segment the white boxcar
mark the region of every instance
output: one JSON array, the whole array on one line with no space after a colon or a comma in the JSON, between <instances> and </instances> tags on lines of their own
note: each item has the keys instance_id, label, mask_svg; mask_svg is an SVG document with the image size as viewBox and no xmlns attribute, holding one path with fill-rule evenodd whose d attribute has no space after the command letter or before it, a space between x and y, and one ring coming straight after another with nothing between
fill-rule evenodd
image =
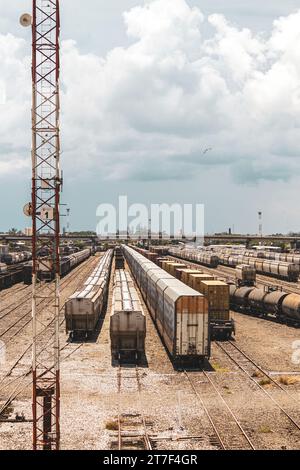
<instances>
[{"instance_id":1,"label":"white boxcar","mask_svg":"<svg viewBox=\"0 0 300 470\"><path fill-rule=\"evenodd\" d=\"M144 296L149 310L168 351L173 360L177 364L185 362L199 363L210 356L210 346L209 323L208 305L206 300L203 295L187 286L161 269L153 269L157 266L152 262L152 269L149 269L149 262L142 256L129 247L123 246L125 256L140 289L147 292ZM140 273L147 261L147 270L146 272L147 282L141 287L141 281L145 277Z\"/></svg>"},{"instance_id":2,"label":"white boxcar","mask_svg":"<svg viewBox=\"0 0 300 470\"><path fill-rule=\"evenodd\" d=\"M151 315L154 321L156 321L156 315L158 308L157 303L158 305L158 282L164 279L169 279L169 280L173 278L170 274L165 271L164 270L163 274L161 268L159 271L155 269L153 269L149 276L148 286L147 299L147 304Z\"/></svg>"}]
</instances>

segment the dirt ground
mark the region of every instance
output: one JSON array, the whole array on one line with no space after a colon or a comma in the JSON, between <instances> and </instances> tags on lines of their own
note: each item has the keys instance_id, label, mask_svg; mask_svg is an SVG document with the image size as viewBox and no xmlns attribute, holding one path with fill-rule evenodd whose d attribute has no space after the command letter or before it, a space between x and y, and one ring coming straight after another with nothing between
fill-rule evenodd
<instances>
[{"instance_id":1,"label":"dirt ground","mask_svg":"<svg viewBox=\"0 0 300 470\"><path fill-rule=\"evenodd\" d=\"M134 367L121 367L122 383L120 393L118 386L118 368L111 358L109 331L109 316L111 297L111 288L108 308L95 337L87 342L70 343L62 323L61 328L61 449L115 449L117 442L116 422L119 414L128 416L145 414L147 428L153 447L160 450L171 449L220 449L211 421L215 425L226 449L265 449L300 449L300 433L278 406L288 412L296 422L300 423L300 364L294 364L292 358L294 341L300 340L300 330L273 322L232 312L237 327L236 344L264 369L275 374L274 378L293 377L290 385L281 384L288 394L269 383L263 385L264 392L214 343L210 360L206 365L207 376L200 371L179 372L174 369L148 312L144 304L147 317L146 361L139 369L142 394L138 393ZM31 423L17 423L1 422L0 427L0 449L31 449ZM13 340L8 343L8 364L0 369L0 405L8 398L8 391L2 388L1 379L30 342L30 324L18 337L18 342ZM64 302L92 270L99 260L93 258L66 278L70 280L62 291ZM27 387L13 403L8 417L13 419L16 413L24 413L26 419L31 419L31 390L29 377ZM9 304L21 301L27 291L16 293L13 287L9 296L5 291L5 300L0 304L1 314L7 312ZM13 374L15 378L30 365L30 353L21 362ZM5 327L0 319L1 332L6 329L11 317L7 314ZM25 310L23 306L12 315L20 315ZM236 419L245 432L247 439L237 425Z\"/></svg>"}]
</instances>

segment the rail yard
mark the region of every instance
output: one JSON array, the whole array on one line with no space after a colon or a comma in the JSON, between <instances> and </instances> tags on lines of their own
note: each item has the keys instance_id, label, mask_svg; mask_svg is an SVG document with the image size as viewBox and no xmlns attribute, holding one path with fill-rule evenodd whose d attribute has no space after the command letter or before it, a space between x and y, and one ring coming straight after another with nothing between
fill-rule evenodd
<instances>
[{"instance_id":1,"label":"rail yard","mask_svg":"<svg viewBox=\"0 0 300 470\"><path fill-rule=\"evenodd\" d=\"M0 82L0 105L4 109L0 139L0 175L3 179L1 230L25 220L27 224L0 234L0 451L47 451L74 450L105 451L110 462L128 455L121 463L128 466L132 453L140 455L130 465L166 463L200 464L197 451L251 451L300 449L300 235L297 230L297 216L292 203L298 190L293 180L299 169L294 159L299 153L295 145L297 73L293 48L297 43L300 11L273 21L270 39L264 31L251 31L259 18L248 6L241 17L254 22L237 30L237 1L225 2L235 21L228 20L224 11L202 13L196 0L150 0L122 8L124 32L108 21L123 1L107 6L92 1L87 7L57 0L30 0L31 13L20 12L18 26L23 33L15 33L12 21L1 21L0 54L4 72ZM254 213L258 218L258 233L252 234ZM4 14L15 18L15 8L9 5ZM264 234L264 213L271 234ZM97 220L96 231L90 230L92 217ZM119 193L119 206L110 203ZM61 120L65 125L61 144ZM137 197L134 205L128 199Z\"/></svg>"},{"instance_id":2,"label":"rail yard","mask_svg":"<svg viewBox=\"0 0 300 470\"><path fill-rule=\"evenodd\" d=\"M173 251L162 256L139 247L118 247L113 261L113 250L86 257L86 251L79 252L80 263L67 273L61 283L61 310L59 330L61 354L61 449L178 450L298 449L300 444L300 419L299 412L300 366L292 361L293 343L299 339L298 325L279 322L275 315L269 318L239 309L230 310L228 319L235 324L235 335L210 340L208 316L211 295L199 293L200 282L207 289L211 282L222 289L222 300L225 295L224 287L230 279L234 286L235 269L222 266L208 268L206 258L203 265L190 261L185 265ZM0 445L2 449L30 449L32 420L31 403L32 372L31 365L31 286L22 281L0 292L1 308L1 348L5 350L6 362L1 367L0 398L1 402ZM267 281L270 287L288 287L297 295L300 284L257 275L256 282L260 292ZM47 326L51 321L45 300L40 301L45 303L43 314L45 344L51 340ZM216 304L221 316L212 316L213 320L224 320L225 303ZM176 336L172 338L172 321L178 325ZM184 319L183 304L191 316L189 320ZM236 283L235 289L256 289L249 286L241 287ZM197 291L182 281L194 282ZM281 289L268 294L283 296ZM47 289L47 281L42 279L43 289ZM198 338L194 331L198 328L201 333Z\"/></svg>"}]
</instances>

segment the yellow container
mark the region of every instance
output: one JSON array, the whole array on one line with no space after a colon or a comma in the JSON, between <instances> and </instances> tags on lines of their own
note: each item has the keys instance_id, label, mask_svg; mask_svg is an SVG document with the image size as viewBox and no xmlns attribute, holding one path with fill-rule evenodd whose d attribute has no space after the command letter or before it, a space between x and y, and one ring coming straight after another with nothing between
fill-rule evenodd
<instances>
[{"instance_id":1,"label":"yellow container","mask_svg":"<svg viewBox=\"0 0 300 470\"><path fill-rule=\"evenodd\" d=\"M195 274L191 274L189 275L190 281L190 287L191 287L199 292L201 292L201 282L204 281L214 281L214 277L212 275L205 273L199 273Z\"/></svg>"},{"instance_id":2,"label":"yellow container","mask_svg":"<svg viewBox=\"0 0 300 470\"><path fill-rule=\"evenodd\" d=\"M204 295L208 302L208 305L210 317L211 320L230 320L229 305L229 285L221 281L213 280L209 280L207 281L202 281L200 285L200 292Z\"/></svg>"},{"instance_id":3,"label":"yellow container","mask_svg":"<svg viewBox=\"0 0 300 470\"><path fill-rule=\"evenodd\" d=\"M169 268L172 263L175 263L169 260L166 261L163 261L162 264L162 269L163 269L168 272L169 272Z\"/></svg>"},{"instance_id":4,"label":"yellow container","mask_svg":"<svg viewBox=\"0 0 300 470\"><path fill-rule=\"evenodd\" d=\"M192 269L185 269L182 273L181 277L181 281L186 284L190 286L189 282L189 278L191 274L200 274L201 272L200 270Z\"/></svg>"},{"instance_id":5,"label":"yellow container","mask_svg":"<svg viewBox=\"0 0 300 470\"><path fill-rule=\"evenodd\" d=\"M173 263L169 265L169 273L175 277L176 277L176 269L181 269L179 268L183 269L186 268L186 265L182 263Z\"/></svg>"}]
</instances>

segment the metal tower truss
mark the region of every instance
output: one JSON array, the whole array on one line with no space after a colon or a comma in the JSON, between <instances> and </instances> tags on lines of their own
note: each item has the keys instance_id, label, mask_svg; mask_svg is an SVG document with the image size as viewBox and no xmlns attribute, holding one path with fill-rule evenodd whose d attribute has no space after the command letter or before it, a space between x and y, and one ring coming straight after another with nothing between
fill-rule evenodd
<instances>
[{"instance_id":1,"label":"metal tower truss","mask_svg":"<svg viewBox=\"0 0 300 470\"><path fill-rule=\"evenodd\" d=\"M59 34L60 30L59 11L59 0L33 0L32 32L33 36L32 57L33 102L32 107L32 213L33 233L32 238L33 260L33 297L32 306L33 328L33 355L32 359L33 377L33 448L45 450L59 449L60 433L59 337L59 315L60 309L59 296L60 268L59 255L60 228L59 213L61 182L60 164L59 97Z\"/></svg>"}]
</instances>

